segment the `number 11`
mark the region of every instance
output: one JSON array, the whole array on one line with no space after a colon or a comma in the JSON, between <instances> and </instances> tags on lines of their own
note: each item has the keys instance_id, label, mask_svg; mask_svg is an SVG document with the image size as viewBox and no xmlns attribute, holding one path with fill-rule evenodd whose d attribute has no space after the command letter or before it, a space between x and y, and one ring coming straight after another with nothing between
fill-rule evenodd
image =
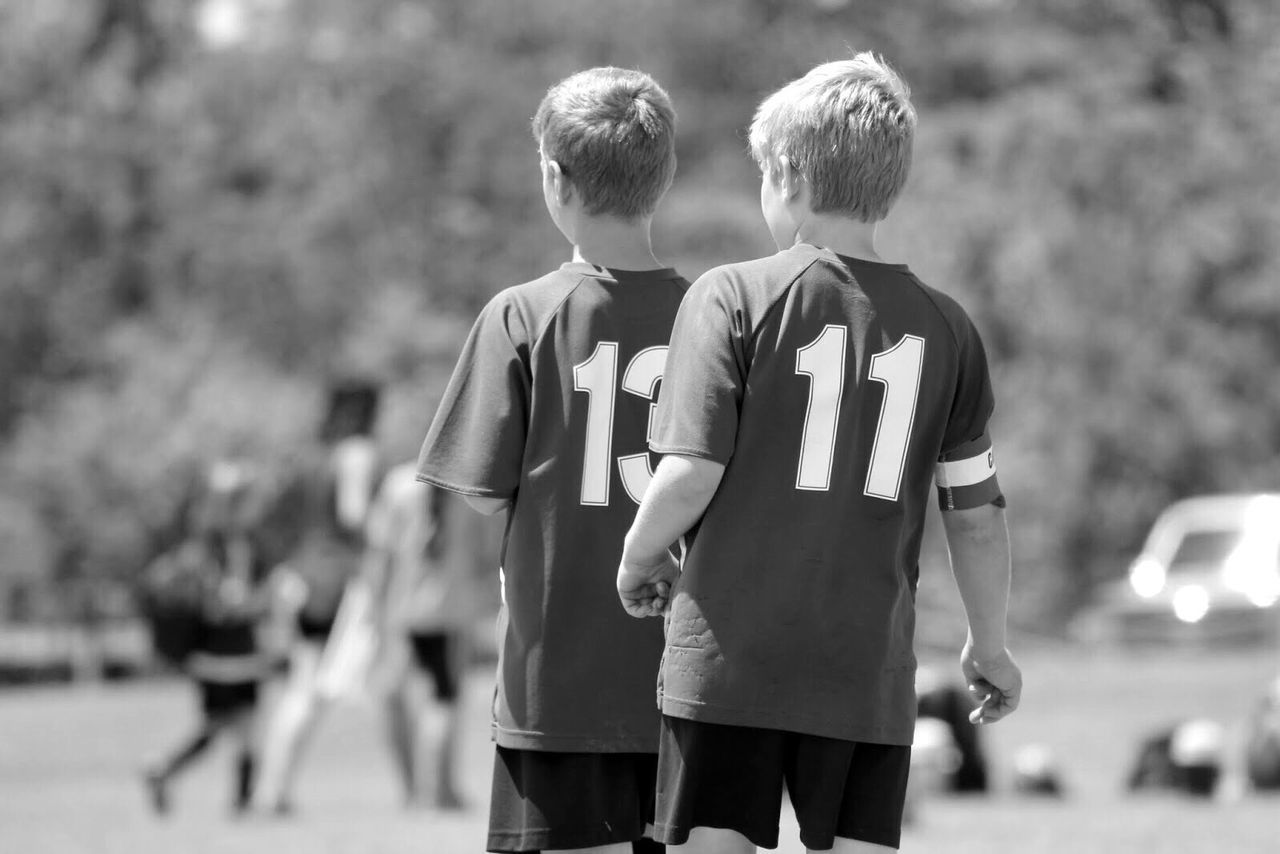
<instances>
[{"instance_id":1,"label":"number 11","mask_svg":"<svg viewBox=\"0 0 1280 854\"><path fill-rule=\"evenodd\" d=\"M868 378L884 385L884 393L864 488L864 495L893 501L898 498L917 402L926 340L915 335L904 335L894 346L871 357ZM796 374L810 377L810 391L796 480L796 489L825 492L829 489L844 380L848 326L828 324L814 341L796 351Z\"/></svg>"}]
</instances>

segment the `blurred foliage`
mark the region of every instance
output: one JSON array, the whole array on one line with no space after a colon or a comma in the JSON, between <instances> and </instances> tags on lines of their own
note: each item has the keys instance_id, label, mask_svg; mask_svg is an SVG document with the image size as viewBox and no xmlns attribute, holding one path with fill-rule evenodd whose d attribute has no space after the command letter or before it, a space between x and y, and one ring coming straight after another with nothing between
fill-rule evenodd
<instances>
[{"instance_id":1,"label":"blurred foliage","mask_svg":"<svg viewBox=\"0 0 1280 854\"><path fill-rule=\"evenodd\" d=\"M390 383L381 436L395 458L413 455L473 314L493 292L559 264L568 250L543 211L528 120L547 85L586 65L643 67L668 86L680 115L679 176L654 229L660 252L692 277L716 264L773 250L757 211L758 177L746 154L745 130L759 97L817 63L866 47L882 53L910 80L922 119L909 191L882 231L886 249L968 306L989 343L1000 401L996 428L1016 545L1018 614L1023 621L1064 619L1099 580L1117 575L1153 517L1169 499L1204 491L1280 488L1280 221L1280 40L1270 0L704 0L694 8L677 0L471 0L0 0L0 573L64 579L133 576L157 548L197 462L227 451L285 459L314 443L325 379L351 371L376 374Z\"/></svg>"}]
</instances>

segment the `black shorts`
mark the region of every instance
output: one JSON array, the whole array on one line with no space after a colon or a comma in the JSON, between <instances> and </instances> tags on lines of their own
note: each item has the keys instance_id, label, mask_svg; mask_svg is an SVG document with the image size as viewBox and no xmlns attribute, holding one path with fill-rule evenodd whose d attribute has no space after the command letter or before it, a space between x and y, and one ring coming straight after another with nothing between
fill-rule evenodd
<instances>
[{"instance_id":1,"label":"black shorts","mask_svg":"<svg viewBox=\"0 0 1280 854\"><path fill-rule=\"evenodd\" d=\"M911 747L853 742L785 731L713 724L663 716L660 745L655 838L669 845L683 844L694 827L728 828L741 833L758 847L776 848L784 781L800 826L801 842L811 850L831 849L837 836L895 848L899 846Z\"/></svg>"},{"instance_id":2,"label":"black shorts","mask_svg":"<svg viewBox=\"0 0 1280 854\"><path fill-rule=\"evenodd\" d=\"M409 640L414 662L422 670L430 674L434 681L436 698L443 702L451 702L457 699L459 692L459 675L460 665L456 639L448 633L410 633Z\"/></svg>"},{"instance_id":3,"label":"black shorts","mask_svg":"<svg viewBox=\"0 0 1280 854\"><path fill-rule=\"evenodd\" d=\"M511 749L497 746L495 758L487 846L489 852L521 852L589 847L641 840L653 818L657 755L640 753L567 753ZM635 846L637 850L664 850L652 842Z\"/></svg>"},{"instance_id":4,"label":"black shorts","mask_svg":"<svg viewBox=\"0 0 1280 854\"><path fill-rule=\"evenodd\" d=\"M303 611L298 613L296 621L299 634L305 639L313 641L325 641L331 633L336 617L332 616L324 618L318 618Z\"/></svg>"},{"instance_id":5,"label":"black shorts","mask_svg":"<svg viewBox=\"0 0 1280 854\"><path fill-rule=\"evenodd\" d=\"M221 683L198 681L202 710L210 718L224 717L254 709L258 703L259 687L257 682Z\"/></svg>"}]
</instances>

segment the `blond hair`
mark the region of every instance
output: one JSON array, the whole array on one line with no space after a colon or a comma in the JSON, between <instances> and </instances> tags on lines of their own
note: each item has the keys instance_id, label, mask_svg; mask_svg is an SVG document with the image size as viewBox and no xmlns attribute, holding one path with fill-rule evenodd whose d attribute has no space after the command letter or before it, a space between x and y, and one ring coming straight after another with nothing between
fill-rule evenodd
<instances>
[{"instance_id":1,"label":"blond hair","mask_svg":"<svg viewBox=\"0 0 1280 854\"><path fill-rule=\"evenodd\" d=\"M676 169L675 142L675 112L668 95L647 73L606 66L576 73L549 88L532 121L533 134L546 158L557 162L582 199L588 215L608 214L629 220L652 214L670 185Z\"/></svg>"},{"instance_id":2,"label":"blond hair","mask_svg":"<svg viewBox=\"0 0 1280 854\"><path fill-rule=\"evenodd\" d=\"M916 118L907 84L883 59L865 51L845 60L823 64L769 96L759 106L750 129L750 143L753 157L767 172L776 158L785 156L810 183L814 213L836 213L871 223L885 218L904 185L909 171Z\"/></svg>"}]
</instances>

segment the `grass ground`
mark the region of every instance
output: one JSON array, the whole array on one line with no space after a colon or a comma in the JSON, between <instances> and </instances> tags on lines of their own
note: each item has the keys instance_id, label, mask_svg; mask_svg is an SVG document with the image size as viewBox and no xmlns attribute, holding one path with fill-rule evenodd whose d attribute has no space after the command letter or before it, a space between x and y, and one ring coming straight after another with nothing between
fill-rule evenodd
<instances>
[{"instance_id":1,"label":"grass ground","mask_svg":"<svg viewBox=\"0 0 1280 854\"><path fill-rule=\"evenodd\" d=\"M267 852L274 854L460 854L482 850L491 752L486 729L492 685L487 668L471 672L464 697L471 723L463 739L462 788L472 808L452 815L401 809L371 708L358 705L337 708L325 723L299 792L300 812L287 822L256 816L234 821L225 813L230 779L227 755L213 754L180 782L175 815L159 821L147 811L137 776L140 764L181 737L189 723L191 697L178 682L0 692L0 853L7 854L125 854ZM1059 854L1138 854L1222 852L1244 854L1280 851L1280 798L1246 793L1227 803L1199 803L1172 796L1128 797L1120 785L1137 741L1147 730L1182 717L1208 716L1228 725L1234 737L1266 680L1280 670L1277 651L1146 655L1094 654L1070 649L1025 654L1026 697L1020 713L985 732L996 772L997 791L989 798L931 799L903 838L904 852ZM1070 796L1054 802L1018 797L1009 791L1007 768L1014 748L1033 742L1046 745L1058 756ZM784 822L780 852L801 852L790 816Z\"/></svg>"}]
</instances>

